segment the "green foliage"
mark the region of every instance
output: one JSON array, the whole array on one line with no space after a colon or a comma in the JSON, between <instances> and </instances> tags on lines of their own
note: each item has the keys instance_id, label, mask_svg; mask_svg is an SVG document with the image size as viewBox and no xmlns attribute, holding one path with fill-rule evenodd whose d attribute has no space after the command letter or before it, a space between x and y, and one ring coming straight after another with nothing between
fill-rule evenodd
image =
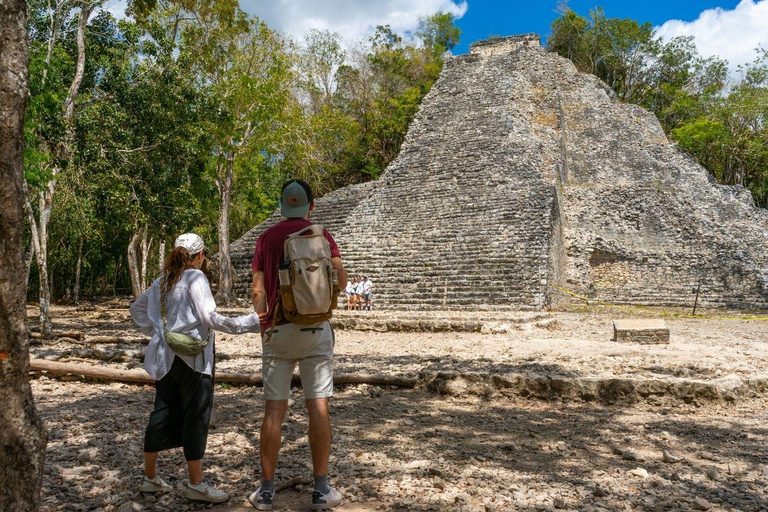
<instances>
[{"instance_id":1,"label":"green foliage","mask_svg":"<svg viewBox=\"0 0 768 512\"><path fill-rule=\"evenodd\" d=\"M441 54L453 48L459 43L461 31L455 24L455 19L453 14L440 11L429 17L421 17L416 36L419 37L424 47L430 50L437 55Z\"/></svg>"},{"instance_id":2,"label":"green foliage","mask_svg":"<svg viewBox=\"0 0 768 512\"><path fill-rule=\"evenodd\" d=\"M376 178L397 154L420 103L440 74L444 52L457 44L460 33L451 14L441 13L422 19L412 44L382 25L366 43L345 52L340 35L312 29L299 45L272 30L264 22L243 12L236 0L134 0L129 3L128 18L119 21L103 10L90 18L86 34L86 67L75 106L74 137L69 140L62 112L75 69L78 2L63 3L64 9L53 12L45 0L29 1L30 67L30 98L25 127L25 169L33 209L38 208L34 197L59 170L50 225L49 268L55 298L70 294L81 241L84 294L122 293L131 289L125 251L131 237L144 227L153 245L149 258L149 279L158 272L156 250L160 240L171 241L182 231L196 230L216 252L223 180L229 167L232 171L230 237L236 239L275 210L280 186L289 176L307 179L319 194L353 183Z\"/></svg>"}]
</instances>

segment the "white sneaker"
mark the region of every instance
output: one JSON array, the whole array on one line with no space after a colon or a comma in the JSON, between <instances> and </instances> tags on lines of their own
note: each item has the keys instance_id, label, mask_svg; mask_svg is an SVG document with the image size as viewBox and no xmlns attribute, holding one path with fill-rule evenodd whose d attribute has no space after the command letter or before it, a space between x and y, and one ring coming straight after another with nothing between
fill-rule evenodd
<instances>
[{"instance_id":1,"label":"white sneaker","mask_svg":"<svg viewBox=\"0 0 768 512\"><path fill-rule=\"evenodd\" d=\"M150 479L145 475L143 479L142 483L138 491L144 493L149 493L168 492L173 490L173 487L157 475L154 479Z\"/></svg>"},{"instance_id":2,"label":"white sneaker","mask_svg":"<svg viewBox=\"0 0 768 512\"><path fill-rule=\"evenodd\" d=\"M203 501L213 503L221 503L227 501L229 497L228 493L223 492L216 489L212 486L204 482L197 485L193 485L187 481L184 485L184 497L189 500Z\"/></svg>"},{"instance_id":3,"label":"white sneaker","mask_svg":"<svg viewBox=\"0 0 768 512\"><path fill-rule=\"evenodd\" d=\"M318 490L314 490L312 496L312 501L311 510L326 510L338 506L342 501L342 496L340 492L334 488L329 486L329 490L326 494Z\"/></svg>"},{"instance_id":4,"label":"white sneaker","mask_svg":"<svg viewBox=\"0 0 768 512\"><path fill-rule=\"evenodd\" d=\"M248 499L251 504L258 510L263 511L271 511L273 507L273 493L266 491L262 491L261 486L250 495Z\"/></svg>"}]
</instances>

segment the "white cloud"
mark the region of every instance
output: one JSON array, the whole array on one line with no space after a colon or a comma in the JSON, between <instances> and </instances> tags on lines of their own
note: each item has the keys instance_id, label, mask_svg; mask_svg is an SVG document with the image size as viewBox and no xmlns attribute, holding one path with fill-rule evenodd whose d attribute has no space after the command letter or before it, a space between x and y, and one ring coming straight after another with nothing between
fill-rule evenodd
<instances>
[{"instance_id":1,"label":"white cloud","mask_svg":"<svg viewBox=\"0 0 768 512\"><path fill-rule=\"evenodd\" d=\"M101 8L106 11L111 13L115 18L120 19L124 19L126 15L126 12L128 0L108 0L104 2Z\"/></svg>"},{"instance_id":2,"label":"white cloud","mask_svg":"<svg viewBox=\"0 0 768 512\"><path fill-rule=\"evenodd\" d=\"M669 20L657 29L656 34L667 40L677 36L693 36L700 53L704 56L716 56L728 60L732 74L738 65L750 62L756 57L755 49L759 46L768 48L768 0L743 0L732 10L717 8L703 11L697 19L691 22L676 20Z\"/></svg>"},{"instance_id":3,"label":"white cloud","mask_svg":"<svg viewBox=\"0 0 768 512\"><path fill-rule=\"evenodd\" d=\"M312 28L339 33L348 44L371 35L377 25L390 25L394 32L404 36L417 28L419 16L428 16L440 11L451 13L458 18L464 15L468 8L467 1L463 0L240 0L241 8L265 21L270 27L300 40L307 31Z\"/></svg>"},{"instance_id":4,"label":"white cloud","mask_svg":"<svg viewBox=\"0 0 768 512\"><path fill-rule=\"evenodd\" d=\"M450 13L460 19L468 10L468 0L240 0L240 5L243 10L262 19L272 28L300 41L310 28L339 32L348 47L373 34L377 25L390 25L394 32L406 37L417 28L419 17L428 16L440 11ZM119 19L124 18L128 0L107 0L102 7Z\"/></svg>"}]
</instances>

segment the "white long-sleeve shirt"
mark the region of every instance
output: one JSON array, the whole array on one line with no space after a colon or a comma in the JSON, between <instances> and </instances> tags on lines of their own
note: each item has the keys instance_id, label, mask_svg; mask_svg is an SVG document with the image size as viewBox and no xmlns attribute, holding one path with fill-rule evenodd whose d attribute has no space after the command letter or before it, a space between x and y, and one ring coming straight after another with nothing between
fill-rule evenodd
<instances>
[{"instance_id":1,"label":"white long-sleeve shirt","mask_svg":"<svg viewBox=\"0 0 768 512\"><path fill-rule=\"evenodd\" d=\"M216 305L207 279L201 270L189 269L184 271L178 283L171 289L166 298L167 310L166 315L167 327L170 331L183 333L202 339L211 336L209 342L203 351L195 355L182 355L174 353L165 342L162 315L160 305L160 279L155 280L149 289L131 305L130 312L134 321L145 334L152 337L145 353L144 368L154 380L160 380L169 372L175 356L181 357L193 370L212 376L214 365L214 330L232 334L251 332L259 332L259 321L257 313L236 317L226 317L215 312Z\"/></svg>"}]
</instances>

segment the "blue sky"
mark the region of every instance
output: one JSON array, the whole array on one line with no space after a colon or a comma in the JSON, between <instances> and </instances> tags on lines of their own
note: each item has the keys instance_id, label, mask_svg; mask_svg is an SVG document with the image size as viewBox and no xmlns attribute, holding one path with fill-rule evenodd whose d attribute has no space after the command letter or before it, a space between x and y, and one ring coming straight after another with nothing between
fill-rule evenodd
<instances>
[{"instance_id":1,"label":"blue sky","mask_svg":"<svg viewBox=\"0 0 768 512\"><path fill-rule=\"evenodd\" d=\"M506 35L529 32L538 32L544 39L549 32L552 21L558 17L556 0L522 1L487 0L469 0L467 12L457 22L463 32L461 44L456 48L455 53L467 53L469 43L486 38L490 35ZM637 1L615 0L571 0L567 5L578 13L585 16L596 6L602 6L609 17L631 18L643 22L647 21L659 27L669 20L676 19L692 23L705 10L718 7L731 11L739 4L739 0L645 0Z\"/></svg>"}]
</instances>

